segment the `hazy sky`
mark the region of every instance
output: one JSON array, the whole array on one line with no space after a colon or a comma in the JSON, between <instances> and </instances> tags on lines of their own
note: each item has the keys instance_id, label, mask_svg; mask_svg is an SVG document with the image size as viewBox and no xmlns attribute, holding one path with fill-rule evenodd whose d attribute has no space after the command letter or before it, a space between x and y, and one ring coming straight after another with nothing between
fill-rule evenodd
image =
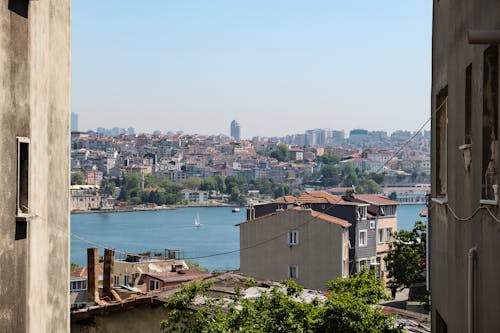
<instances>
[{"instance_id":1,"label":"hazy sky","mask_svg":"<svg viewBox=\"0 0 500 333\"><path fill-rule=\"evenodd\" d=\"M100 127L134 127L138 131L169 130L205 134L229 133L230 121L235 119L241 124L242 137L249 138L256 135L271 136L298 133L315 128L386 130L390 132L396 129L416 130L429 116L430 96L432 2L419 0L392 1L284 0L72 0L73 35L72 40L72 111L79 114L80 131Z\"/></svg>"}]
</instances>

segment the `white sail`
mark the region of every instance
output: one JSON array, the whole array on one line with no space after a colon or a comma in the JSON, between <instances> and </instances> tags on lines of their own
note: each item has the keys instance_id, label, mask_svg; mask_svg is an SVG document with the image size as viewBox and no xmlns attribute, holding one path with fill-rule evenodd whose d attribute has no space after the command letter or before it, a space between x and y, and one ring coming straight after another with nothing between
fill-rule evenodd
<instances>
[{"instance_id":1,"label":"white sail","mask_svg":"<svg viewBox=\"0 0 500 333\"><path fill-rule=\"evenodd\" d=\"M195 227L200 227L201 225L199 215L198 213L195 219Z\"/></svg>"}]
</instances>

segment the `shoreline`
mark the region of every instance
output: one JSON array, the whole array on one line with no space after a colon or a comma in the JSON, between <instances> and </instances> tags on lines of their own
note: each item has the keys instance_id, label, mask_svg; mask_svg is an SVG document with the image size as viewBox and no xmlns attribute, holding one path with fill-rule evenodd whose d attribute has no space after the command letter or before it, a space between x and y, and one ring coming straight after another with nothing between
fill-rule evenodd
<instances>
[{"instance_id":1,"label":"shoreline","mask_svg":"<svg viewBox=\"0 0 500 333\"><path fill-rule=\"evenodd\" d=\"M91 210L75 210L70 212L70 214L96 214L119 213L131 212L148 211L155 211L174 210L183 208L198 207L208 208L229 207L243 207L235 204L225 204L221 203L215 204L200 204L190 204L184 205L180 204L164 206L150 207L134 207L105 209Z\"/></svg>"}]
</instances>

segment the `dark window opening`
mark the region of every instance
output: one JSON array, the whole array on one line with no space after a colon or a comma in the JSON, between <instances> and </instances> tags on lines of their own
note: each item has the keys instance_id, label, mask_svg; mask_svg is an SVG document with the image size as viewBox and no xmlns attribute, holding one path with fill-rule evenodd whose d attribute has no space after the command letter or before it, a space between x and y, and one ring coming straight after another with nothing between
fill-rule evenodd
<instances>
[{"instance_id":1,"label":"dark window opening","mask_svg":"<svg viewBox=\"0 0 500 333\"><path fill-rule=\"evenodd\" d=\"M471 113L472 105L471 101L472 95L472 65L470 64L466 69L465 93L465 137L464 144L471 144L472 138L472 126L471 121L472 123Z\"/></svg>"},{"instance_id":2,"label":"dark window opening","mask_svg":"<svg viewBox=\"0 0 500 333\"><path fill-rule=\"evenodd\" d=\"M18 151L17 160L17 215L25 214L29 214L29 139L25 138L17 138L17 153Z\"/></svg>"},{"instance_id":3,"label":"dark window opening","mask_svg":"<svg viewBox=\"0 0 500 333\"><path fill-rule=\"evenodd\" d=\"M28 18L28 12L29 0L9 0L8 5L8 9L13 12L25 18Z\"/></svg>"},{"instance_id":4,"label":"dark window opening","mask_svg":"<svg viewBox=\"0 0 500 333\"><path fill-rule=\"evenodd\" d=\"M441 197L446 196L447 190L447 112L448 90L447 86L438 93L436 100L436 157L435 161L436 165L436 194Z\"/></svg>"},{"instance_id":5,"label":"dark window opening","mask_svg":"<svg viewBox=\"0 0 500 333\"><path fill-rule=\"evenodd\" d=\"M446 323L441 316L437 310L435 311L436 315L436 333L446 333L448 332Z\"/></svg>"},{"instance_id":6,"label":"dark window opening","mask_svg":"<svg viewBox=\"0 0 500 333\"><path fill-rule=\"evenodd\" d=\"M497 183L496 169L497 161L498 133L498 46L494 45L489 47L484 53L483 78L483 107L482 128L483 132L482 137L482 187L483 199L494 200L496 191Z\"/></svg>"}]
</instances>

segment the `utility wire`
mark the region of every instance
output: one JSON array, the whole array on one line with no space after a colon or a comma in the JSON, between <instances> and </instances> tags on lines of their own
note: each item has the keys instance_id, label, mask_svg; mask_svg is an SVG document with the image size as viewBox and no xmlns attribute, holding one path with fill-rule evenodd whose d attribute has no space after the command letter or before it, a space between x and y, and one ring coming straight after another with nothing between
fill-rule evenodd
<instances>
[{"instance_id":1,"label":"utility wire","mask_svg":"<svg viewBox=\"0 0 500 333\"><path fill-rule=\"evenodd\" d=\"M275 240L288 234L289 231L286 231L266 240L260 242L243 248L201 256L190 257L184 259L188 260L192 260L208 258L236 253L254 248L270 242ZM431 120L432 116L424 122L414 134L406 141L398 149L376 172L377 173L383 170L383 168L403 150L425 127ZM114 249L113 247L102 245L88 240L81 236L71 233L72 236L80 240L89 244L105 248ZM340 196L333 204L329 202L330 206L326 209L317 213L325 214L331 209L344 199ZM314 216L305 222L299 225L294 229L299 229L308 224L320 216ZM128 255L131 252L121 251L115 249L115 252L124 254ZM150 259L154 259L154 257L145 256L139 255L133 255L139 257ZM446 102L446 99L445 101L433 112L437 112Z\"/></svg>"}]
</instances>

